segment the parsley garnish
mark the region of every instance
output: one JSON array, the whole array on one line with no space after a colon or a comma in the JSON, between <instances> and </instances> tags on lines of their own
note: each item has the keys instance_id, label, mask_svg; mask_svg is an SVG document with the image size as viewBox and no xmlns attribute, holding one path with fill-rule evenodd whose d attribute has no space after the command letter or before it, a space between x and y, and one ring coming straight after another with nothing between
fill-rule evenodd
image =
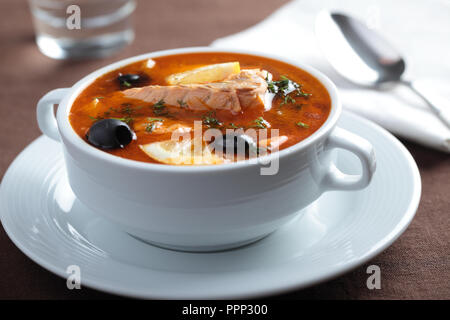
<instances>
[{"instance_id":1,"label":"parsley garnish","mask_svg":"<svg viewBox=\"0 0 450 320\"><path fill-rule=\"evenodd\" d=\"M109 119L114 119L124 122L129 125L135 120L131 117L127 116L125 117L119 118L115 118L115 117Z\"/></svg>"},{"instance_id":2,"label":"parsley garnish","mask_svg":"<svg viewBox=\"0 0 450 320\"><path fill-rule=\"evenodd\" d=\"M154 107L152 108L163 108L165 107L165 103L163 99L160 100L152 106Z\"/></svg>"},{"instance_id":3,"label":"parsley garnish","mask_svg":"<svg viewBox=\"0 0 450 320\"><path fill-rule=\"evenodd\" d=\"M295 93L295 97L302 97L306 98L310 96L310 93L305 93L302 89L302 85L295 82L286 77L285 75L280 76L281 80L275 81L268 81L268 77L266 79L268 87L268 91L284 99L280 105L291 103L295 103L296 101L291 95L291 93Z\"/></svg>"},{"instance_id":4,"label":"parsley garnish","mask_svg":"<svg viewBox=\"0 0 450 320\"><path fill-rule=\"evenodd\" d=\"M104 119L114 119L127 123L129 126L134 120L133 116L137 116L136 111L137 110L141 108L141 106L135 107L133 108L132 104L126 103L125 103L121 105L121 109L120 110L116 108L112 107L108 108L108 110L103 113L103 116L95 117L89 116L90 120L96 121ZM112 112L120 115L115 117L111 117Z\"/></svg>"},{"instance_id":5,"label":"parsley garnish","mask_svg":"<svg viewBox=\"0 0 450 320\"><path fill-rule=\"evenodd\" d=\"M268 87L268 91L272 93L279 94L277 95L283 96L289 93L289 85L290 81L287 77L281 76L282 80L274 81L267 81Z\"/></svg>"},{"instance_id":6,"label":"parsley garnish","mask_svg":"<svg viewBox=\"0 0 450 320\"><path fill-rule=\"evenodd\" d=\"M202 120L203 124L211 128L216 128L222 126L223 123L221 122L216 118L214 117L216 116L215 111L211 111L202 117L203 121Z\"/></svg>"},{"instance_id":7,"label":"parsley garnish","mask_svg":"<svg viewBox=\"0 0 450 320\"><path fill-rule=\"evenodd\" d=\"M302 128L309 128L309 125L299 121L299 122L296 123L296 125Z\"/></svg>"},{"instance_id":8,"label":"parsley garnish","mask_svg":"<svg viewBox=\"0 0 450 320\"><path fill-rule=\"evenodd\" d=\"M147 120L151 122L160 121L161 122L165 120L161 118L147 118Z\"/></svg>"},{"instance_id":9,"label":"parsley garnish","mask_svg":"<svg viewBox=\"0 0 450 320\"><path fill-rule=\"evenodd\" d=\"M294 103L297 101L289 95L285 95L287 96L284 96L283 102L280 105L280 106L288 103Z\"/></svg>"},{"instance_id":10,"label":"parsley garnish","mask_svg":"<svg viewBox=\"0 0 450 320\"><path fill-rule=\"evenodd\" d=\"M162 100L160 100L152 106L153 110L153 114L161 116L168 115L169 112L168 111L166 108L164 100L160 99Z\"/></svg>"},{"instance_id":11,"label":"parsley garnish","mask_svg":"<svg viewBox=\"0 0 450 320\"><path fill-rule=\"evenodd\" d=\"M242 127L239 127L233 123L230 123L228 126L228 128L237 129Z\"/></svg>"},{"instance_id":12,"label":"parsley garnish","mask_svg":"<svg viewBox=\"0 0 450 320\"><path fill-rule=\"evenodd\" d=\"M257 128L264 129L268 127L267 125L267 121L262 117L260 117L258 118L253 121L255 124L252 126L250 127L255 127Z\"/></svg>"},{"instance_id":13,"label":"parsley garnish","mask_svg":"<svg viewBox=\"0 0 450 320\"><path fill-rule=\"evenodd\" d=\"M179 107L183 108L187 107L187 103L182 100L177 100L177 103L181 106Z\"/></svg>"},{"instance_id":14,"label":"parsley garnish","mask_svg":"<svg viewBox=\"0 0 450 320\"><path fill-rule=\"evenodd\" d=\"M165 120L158 118L147 118L148 122L149 121L146 125L145 131L146 130L147 132L151 132L156 128L157 122L161 122Z\"/></svg>"},{"instance_id":15,"label":"parsley garnish","mask_svg":"<svg viewBox=\"0 0 450 320\"><path fill-rule=\"evenodd\" d=\"M122 107L121 111L119 111L123 114L131 115L134 111L131 104L125 103L121 105Z\"/></svg>"}]
</instances>

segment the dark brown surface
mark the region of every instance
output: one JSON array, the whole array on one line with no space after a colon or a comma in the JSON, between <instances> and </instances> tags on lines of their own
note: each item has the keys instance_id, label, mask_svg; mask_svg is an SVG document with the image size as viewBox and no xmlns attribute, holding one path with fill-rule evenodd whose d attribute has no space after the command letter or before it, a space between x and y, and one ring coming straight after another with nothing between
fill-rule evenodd
<instances>
[{"instance_id":1,"label":"dark brown surface","mask_svg":"<svg viewBox=\"0 0 450 320\"><path fill-rule=\"evenodd\" d=\"M200 0L140 1L136 17L137 38L133 44L118 54L108 59L79 62L66 62L54 61L40 54L33 41L33 31L26 1L2 0L0 6L0 118L2 122L0 128L0 178L15 157L23 148L40 135L35 118L35 106L38 99L45 93L54 88L71 86L78 79L99 67L122 58L156 50L187 46L206 45L216 38L227 35L248 27L265 17L286 1L282 0L265 1L263 6L261 0ZM369 263L339 278L305 290L296 291L276 298L340 299L450 299L450 156L410 143L405 143L417 162L421 173L423 186L422 198L418 213L409 228L393 245ZM0 299L100 299L117 297L85 288L72 291L67 290L64 280L48 272L30 260L16 248L0 227ZM382 290L368 290L365 283L367 278L366 269L369 264L379 265L382 273Z\"/></svg>"}]
</instances>

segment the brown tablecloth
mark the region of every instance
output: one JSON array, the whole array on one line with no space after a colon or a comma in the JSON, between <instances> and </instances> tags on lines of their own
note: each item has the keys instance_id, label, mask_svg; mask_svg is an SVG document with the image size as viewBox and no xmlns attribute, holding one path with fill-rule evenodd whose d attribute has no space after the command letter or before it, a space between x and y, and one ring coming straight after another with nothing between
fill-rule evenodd
<instances>
[{"instance_id":1,"label":"brown tablecloth","mask_svg":"<svg viewBox=\"0 0 450 320\"><path fill-rule=\"evenodd\" d=\"M68 62L51 60L40 53L35 45L29 10L26 1L1 0L0 8L0 178L4 173L17 154L40 134L35 118L35 105L39 98L51 89L70 86L83 76L99 67L129 56L157 50L187 46L208 45L212 40L247 28L265 17L286 1L282 0L263 1L259 0L189 0L139 1L136 16L137 37L133 44L111 58L79 62ZM336 279L308 289L291 292L276 298L369 299L450 299L450 159L448 155L413 144L405 142L418 164L422 176L423 190L422 198L417 215L407 231L389 248L369 263L381 266L382 276L382 290L369 290L366 286L366 265ZM64 280L48 272L33 262L14 246L1 227L0 229L0 298L39 299L116 298L110 295L85 288L69 291Z\"/></svg>"}]
</instances>

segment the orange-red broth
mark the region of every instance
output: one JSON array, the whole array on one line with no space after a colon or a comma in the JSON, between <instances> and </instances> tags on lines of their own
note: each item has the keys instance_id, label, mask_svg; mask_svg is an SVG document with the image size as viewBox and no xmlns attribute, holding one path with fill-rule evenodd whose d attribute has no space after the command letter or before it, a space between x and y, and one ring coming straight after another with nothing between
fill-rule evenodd
<instances>
[{"instance_id":1,"label":"orange-red broth","mask_svg":"<svg viewBox=\"0 0 450 320\"><path fill-rule=\"evenodd\" d=\"M121 118L128 116L137 121L142 117L163 118L165 122L191 123L195 120L203 121L206 112L195 112L178 108L176 112L170 112L171 117L155 116L151 104L119 97L115 92L126 89L117 80L119 73L126 74L139 74L145 78L138 86L153 85L167 85L165 79L168 75L185 71L199 66L226 62L239 61L241 69L250 68L259 68L269 71L273 76L273 80L279 80L282 75L302 85L303 91L312 95L308 97L294 97L295 102L283 104L283 97L275 97L270 111L254 108L244 111L234 116L227 111L217 111L214 117L224 124L220 129L224 131L232 123L237 126L247 128L255 125L255 119L261 117L270 124L270 127L279 129L279 135L284 135L289 138L280 146L280 150L296 144L314 133L326 120L329 114L331 106L330 96L324 86L314 77L305 71L286 63L271 59L251 55L231 53L213 52L210 53L193 53L173 55L154 58L155 64L152 68L147 68L147 60L136 62L110 72L98 78L79 95L72 106L69 117L70 123L77 134L86 141L86 134L96 118ZM139 145L171 139L171 133L159 134L142 130L136 130L137 139L133 141L122 149L106 150L105 152L121 157L145 162L158 163L140 150ZM92 103L95 98L99 98L95 108ZM308 127L298 126L299 122L304 123ZM129 124L133 129L133 121Z\"/></svg>"}]
</instances>

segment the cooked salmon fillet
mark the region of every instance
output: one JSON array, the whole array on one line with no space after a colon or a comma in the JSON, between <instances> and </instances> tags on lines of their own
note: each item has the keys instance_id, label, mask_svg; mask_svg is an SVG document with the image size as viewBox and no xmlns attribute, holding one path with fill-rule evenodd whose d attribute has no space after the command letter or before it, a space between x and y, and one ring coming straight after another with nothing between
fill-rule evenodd
<instances>
[{"instance_id":1,"label":"cooked salmon fillet","mask_svg":"<svg viewBox=\"0 0 450 320\"><path fill-rule=\"evenodd\" d=\"M265 80L267 72L259 69L245 69L238 73L231 76L220 82L214 82L202 84L191 84L166 86L152 85L144 87L128 89L122 92L127 98L135 99L151 103L156 103L163 99L165 104L176 107L185 108L198 111L218 109L231 111L233 113L237 113L246 108L257 107L264 107L264 96L267 90L267 83Z\"/></svg>"}]
</instances>

